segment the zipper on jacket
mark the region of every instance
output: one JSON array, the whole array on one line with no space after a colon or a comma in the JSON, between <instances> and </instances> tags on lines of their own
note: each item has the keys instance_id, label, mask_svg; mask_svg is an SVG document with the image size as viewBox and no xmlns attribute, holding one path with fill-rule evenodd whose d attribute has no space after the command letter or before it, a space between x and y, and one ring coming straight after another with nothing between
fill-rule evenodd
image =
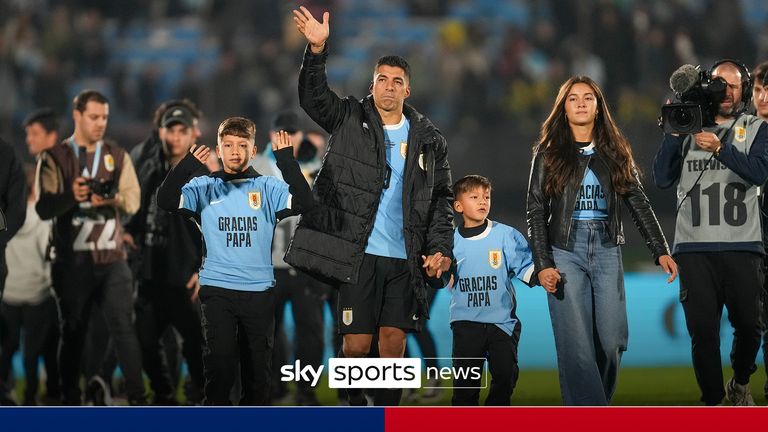
<instances>
[{"instance_id":1,"label":"zipper on jacket","mask_svg":"<svg viewBox=\"0 0 768 432\"><path fill-rule=\"evenodd\" d=\"M565 244L568 245L570 240L570 233L572 228L573 222L573 210L569 221L567 233L566 240ZM591 160L592 156L588 154L582 178L580 185L586 175L589 168L589 163ZM575 206L575 202L571 205L572 210ZM577 192L576 200L578 200L578 189Z\"/></svg>"},{"instance_id":2,"label":"zipper on jacket","mask_svg":"<svg viewBox=\"0 0 768 432\"><path fill-rule=\"evenodd\" d=\"M383 177L387 175L388 168L386 158L386 153L384 147L384 133L382 124L380 119L373 119L379 121L375 126L373 121L370 122L371 127L380 127L381 129L381 140L379 141L378 129L376 130L371 129L371 133L373 134L374 145L376 145L379 161L383 160L384 168L379 167L378 170L379 171L376 185L378 193L372 209L372 217L366 221L365 232L365 243L362 251L364 255L368 240L371 235L380 203L381 195L384 189L384 185L387 180ZM360 265L353 269L354 274L358 274L360 266L362 266L362 259Z\"/></svg>"}]
</instances>

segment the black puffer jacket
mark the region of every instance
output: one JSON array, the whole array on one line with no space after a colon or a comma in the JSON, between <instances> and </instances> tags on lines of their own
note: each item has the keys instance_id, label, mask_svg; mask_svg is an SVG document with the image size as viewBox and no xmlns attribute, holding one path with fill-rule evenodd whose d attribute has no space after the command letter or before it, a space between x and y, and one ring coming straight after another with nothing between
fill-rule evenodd
<instances>
[{"instance_id":1,"label":"black puffer jacket","mask_svg":"<svg viewBox=\"0 0 768 432\"><path fill-rule=\"evenodd\" d=\"M299 80L299 93L301 106L313 120L331 134L328 149L313 188L317 203L315 208L302 216L286 254L286 263L325 279L345 283L356 282L387 174L387 169L382 122L371 96L359 101L351 97L341 99L328 88L325 71L327 50L315 56L307 47ZM407 104L403 112L410 122L405 172L403 182L403 203L404 233L412 286L420 306L421 314L427 316L426 288L419 257L439 252L452 258L453 238L453 222L451 180L445 139L430 121Z\"/></svg>"},{"instance_id":2,"label":"black puffer jacket","mask_svg":"<svg viewBox=\"0 0 768 432\"><path fill-rule=\"evenodd\" d=\"M573 222L572 216L576 203L582 178L578 178L571 182L559 197L551 198L545 195L544 188L546 176L543 153L534 154L529 182L527 202L527 214L528 232L533 253L536 273L546 268L556 267L552 256L552 246L572 251L573 245L568 243ZM588 165L595 174L603 187L608 207L609 219L609 234L616 245L624 244L625 240L621 221L621 208L618 198L622 199L657 263L660 256L670 254L666 240L640 181L636 174L636 181L627 193L620 195L613 189L608 166L597 152L591 156L579 155L578 172L584 173Z\"/></svg>"}]
</instances>

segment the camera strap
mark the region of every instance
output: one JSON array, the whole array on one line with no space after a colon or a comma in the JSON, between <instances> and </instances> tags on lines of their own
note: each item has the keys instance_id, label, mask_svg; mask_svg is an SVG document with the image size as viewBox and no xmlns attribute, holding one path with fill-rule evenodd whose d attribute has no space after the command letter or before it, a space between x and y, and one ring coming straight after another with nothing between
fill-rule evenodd
<instances>
[{"instance_id":1,"label":"camera strap","mask_svg":"<svg viewBox=\"0 0 768 432\"><path fill-rule=\"evenodd\" d=\"M88 170L87 166L83 166L81 176L88 178L95 178L100 164L103 141L98 141L96 144L96 148L93 159L91 171ZM75 154L75 157L79 159L80 155L80 148L75 141L74 136L72 136L69 140Z\"/></svg>"},{"instance_id":2,"label":"camera strap","mask_svg":"<svg viewBox=\"0 0 768 432\"><path fill-rule=\"evenodd\" d=\"M715 156L714 151L712 153L705 163L704 168L699 174L693 185L688 189L678 205L675 212L676 217L679 212L686 199L690 196L690 194L700 181L704 173L709 169L710 163ZM722 146L725 139L733 129L738 121L743 116L740 113L734 120L730 127L728 128L722 136L716 134L721 142ZM685 158L689 150L690 145L685 148L682 154L681 164L685 164ZM681 174L684 167L685 166L681 166ZM746 126L746 119L745 124Z\"/></svg>"}]
</instances>

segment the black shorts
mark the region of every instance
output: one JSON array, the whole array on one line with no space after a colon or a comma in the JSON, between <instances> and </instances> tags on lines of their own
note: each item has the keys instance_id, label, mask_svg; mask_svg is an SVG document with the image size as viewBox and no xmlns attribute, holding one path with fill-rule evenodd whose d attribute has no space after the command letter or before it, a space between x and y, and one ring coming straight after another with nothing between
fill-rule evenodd
<instances>
[{"instance_id":1,"label":"black shorts","mask_svg":"<svg viewBox=\"0 0 768 432\"><path fill-rule=\"evenodd\" d=\"M418 314L418 305L411 284L411 276L406 260L365 254L361 266L357 284L342 284L339 288L339 295L337 307L337 314L339 334L376 334L379 327L392 327L399 328L407 332L420 332L424 318Z\"/></svg>"}]
</instances>

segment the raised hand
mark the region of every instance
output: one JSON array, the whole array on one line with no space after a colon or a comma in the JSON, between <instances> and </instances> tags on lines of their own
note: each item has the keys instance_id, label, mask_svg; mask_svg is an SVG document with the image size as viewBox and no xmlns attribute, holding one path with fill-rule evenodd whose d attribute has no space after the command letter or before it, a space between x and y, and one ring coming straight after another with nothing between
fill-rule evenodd
<instances>
[{"instance_id":1,"label":"raised hand","mask_svg":"<svg viewBox=\"0 0 768 432\"><path fill-rule=\"evenodd\" d=\"M298 31L303 34L309 43L313 53L320 53L324 48L325 43L329 36L329 12L323 12L323 19L322 23L318 22L309 11L302 5L299 10L293 10L293 18L296 23Z\"/></svg>"},{"instance_id":2,"label":"raised hand","mask_svg":"<svg viewBox=\"0 0 768 432\"><path fill-rule=\"evenodd\" d=\"M288 147L292 147L291 136L286 131L280 130L275 134L275 138L272 142L272 150L275 151Z\"/></svg>"},{"instance_id":3,"label":"raised hand","mask_svg":"<svg viewBox=\"0 0 768 432\"><path fill-rule=\"evenodd\" d=\"M202 163L205 164L207 159L210 155L210 149L205 145L201 145L193 144L190 149L190 153Z\"/></svg>"}]
</instances>

